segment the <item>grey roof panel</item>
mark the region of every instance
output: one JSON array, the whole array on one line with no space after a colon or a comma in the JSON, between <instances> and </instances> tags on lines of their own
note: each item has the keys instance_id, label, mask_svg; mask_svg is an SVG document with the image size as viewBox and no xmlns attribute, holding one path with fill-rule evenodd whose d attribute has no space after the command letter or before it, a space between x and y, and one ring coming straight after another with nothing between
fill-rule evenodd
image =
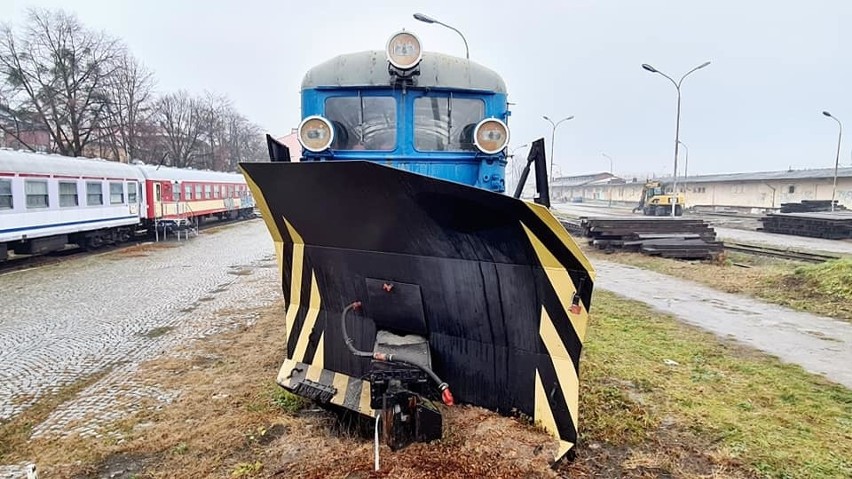
<instances>
[{"instance_id":1,"label":"grey roof panel","mask_svg":"<svg viewBox=\"0 0 852 479\"><path fill-rule=\"evenodd\" d=\"M309 70L302 81L302 89L329 87L367 87L386 86L390 85L386 56L384 51L366 51L340 55ZM420 75L417 81L417 87L448 88L506 93L506 84L496 72L474 62L457 57L435 52L424 52L420 67Z\"/></svg>"},{"instance_id":2,"label":"grey roof panel","mask_svg":"<svg viewBox=\"0 0 852 479\"><path fill-rule=\"evenodd\" d=\"M692 183L726 182L735 181L782 181L806 179L832 179L834 176L834 168L822 168L820 169L813 169L786 171L756 172L750 173L737 173L695 176L690 176L687 182ZM852 177L852 168L838 168L838 178ZM679 182L684 181L680 177ZM672 181L669 177L668 181Z\"/></svg>"}]
</instances>

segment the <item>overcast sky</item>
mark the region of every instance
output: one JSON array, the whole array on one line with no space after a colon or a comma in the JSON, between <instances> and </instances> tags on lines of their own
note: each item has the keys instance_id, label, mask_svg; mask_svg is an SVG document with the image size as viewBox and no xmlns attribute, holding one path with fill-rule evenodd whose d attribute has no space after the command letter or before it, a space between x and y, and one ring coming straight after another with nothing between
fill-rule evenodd
<instances>
[{"instance_id":1,"label":"overcast sky","mask_svg":"<svg viewBox=\"0 0 852 479\"><path fill-rule=\"evenodd\" d=\"M614 157L616 174L670 173L672 168L676 98L675 87L664 78L640 69L645 62L676 78L705 60L713 63L684 80L681 140L689 146L689 174L823 167L833 167L838 125L820 113L826 109L848 124L849 135L841 154L841 165L852 165L852 36L843 29L852 28L852 0L693 0L441 1L294 2L249 0L205 1L3 0L3 21L21 22L29 6L60 8L73 12L87 25L122 38L136 56L155 72L159 91L183 89L198 93L209 90L227 94L242 113L276 135L287 133L299 122L299 86L305 70L342 52L384 48L388 36L402 28L416 32L427 50L464 55L464 46L456 33L439 26L419 23L410 16L418 10L459 28L467 37L472 59L499 72L507 82L513 115L510 120L513 147L540 137L550 138L551 128L541 115L557 118L576 115L557 129L555 158L561 173L568 175L609 169L602 152Z\"/></svg>"}]
</instances>

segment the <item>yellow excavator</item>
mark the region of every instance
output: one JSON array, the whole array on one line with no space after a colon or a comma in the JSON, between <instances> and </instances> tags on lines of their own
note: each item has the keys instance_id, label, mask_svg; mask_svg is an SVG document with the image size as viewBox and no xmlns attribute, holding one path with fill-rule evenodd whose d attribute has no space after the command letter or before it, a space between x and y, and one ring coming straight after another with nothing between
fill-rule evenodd
<instances>
[{"instance_id":1,"label":"yellow excavator","mask_svg":"<svg viewBox=\"0 0 852 479\"><path fill-rule=\"evenodd\" d=\"M635 212L640 211L646 216L670 216L672 212L672 203L675 202L675 216L682 216L685 202L684 195L679 193L676 195L664 192L664 185L659 181L653 181L649 180L645 184L641 193L639 205L633 211Z\"/></svg>"}]
</instances>

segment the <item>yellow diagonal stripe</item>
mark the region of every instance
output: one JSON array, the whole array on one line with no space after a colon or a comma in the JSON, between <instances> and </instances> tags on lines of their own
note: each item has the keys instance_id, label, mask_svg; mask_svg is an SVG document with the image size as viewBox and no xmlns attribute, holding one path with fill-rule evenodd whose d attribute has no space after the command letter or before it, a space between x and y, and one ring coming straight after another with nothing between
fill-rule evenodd
<instances>
[{"instance_id":1,"label":"yellow diagonal stripe","mask_svg":"<svg viewBox=\"0 0 852 479\"><path fill-rule=\"evenodd\" d=\"M567 403L572 420L577 428L578 410L579 381L576 370L569 354L561 340L557 331L551 319L544 308L542 308L540 330L540 335L553 363L562 393Z\"/></svg>"},{"instance_id":2,"label":"yellow diagonal stripe","mask_svg":"<svg viewBox=\"0 0 852 479\"><path fill-rule=\"evenodd\" d=\"M283 238L275 223L270 209L262 192L247 172L243 169L243 175L254 199L261 211L262 217L273 239L279 272L283 271Z\"/></svg>"},{"instance_id":3,"label":"yellow diagonal stripe","mask_svg":"<svg viewBox=\"0 0 852 479\"><path fill-rule=\"evenodd\" d=\"M297 244L293 246L293 259L291 273L290 304L286 305L285 325L287 336L285 344L289 344L289 337L293 330L296 318L298 314L300 305L302 274L302 261L304 245Z\"/></svg>"},{"instance_id":4,"label":"yellow diagonal stripe","mask_svg":"<svg viewBox=\"0 0 852 479\"><path fill-rule=\"evenodd\" d=\"M315 353L311 362L312 365L317 367L324 368L324 331L320 336L316 348Z\"/></svg>"},{"instance_id":5,"label":"yellow diagonal stripe","mask_svg":"<svg viewBox=\"0 0 852 479\"><path fill-rule=\"evenodd\" d=\"M583 307L578 314L571 313L571 301L576 290L568 272L555 257L529 228L521 224L531 243L547 276L557 295L580 341L583 342L585 337L588 320L588 316Z\"/></svg>"},{"instance_id":6,"label":"yellow diagonal stripe","mask_svg":"<svg viewBox=\"0 0 852 479\"><path fill-rule=\"evenodd\" d=\"M557 452L554 457L554 461L558 461L573 447L572 443L561 439L551 407L548 401L548 396L543 386L538 369L536 369L535 378L534 422L552 434L559 442L559 446Z\"/></svg>"},{"instance_id":7,"label":"yellow diagonal stripe","mask_svg":"<svg viewBox=\"0 0 852 479\"><path fill-rule=\"evenodd\" d=\"M525 203L560 240L569 250L572 254L581 264L588 273L591 280L594 281L596 275L593 267L577 244L571 236L547 208L541 205L530 202Z\"/></svg>"},{"instance_id":8,"label":"yellow diagonal stripe","mask_svg":"<svg viewBox=\"0 0 852 479\"><path fill-rule=\"evenodd\" d=\"M321 301L315 275L312 271L311 278L309 308L299 334L293 356L295 360L305 361L305 354L309 341L310 336L313 330L320 311Z\"/></svg>"}]
</instances>

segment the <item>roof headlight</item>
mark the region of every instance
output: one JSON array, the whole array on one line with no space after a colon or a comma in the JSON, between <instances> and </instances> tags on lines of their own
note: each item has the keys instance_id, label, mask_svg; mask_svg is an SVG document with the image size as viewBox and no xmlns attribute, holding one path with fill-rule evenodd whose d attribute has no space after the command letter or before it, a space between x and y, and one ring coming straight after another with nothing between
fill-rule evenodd
<instances>
[{"instance_id":1,"label":"roof headlight","mask_svg":"<svg viewBox=\"0 0 852 479\"><path fill-rule=\"evenodd\" d=\"M401 31L390 37L386 47L386 51L388 62L393 66L401 70L408 70L417 66L420 62L422 58L422 51L421 44L417 36L412 33Z\"/></svg>"},{"instance_id":2,"label":"roof headlight","mask_svg":"<svg viewBox=\"0 0 852 479\"><path fill-rule=\"evenodd\" d=\"M314 115L303 119L298 128L298 139L301 145L307 150L313 152L320 152L328 149L334 139L334 130L331 123L325 117Z\"/></svg>"},{"instance_id":3,"label":"roof headlight","mask_svg":"<svg viewBox=\"0 0 852 479\"><path fill-rule=\"evenodd\" d=\"M493 118L489 118L478 123L474 131L474 142L476 147L485 154L493 154L497 153L505 148L509 141L509 131L507 125L499 119Z\"/></svg>"}]
</instances>

